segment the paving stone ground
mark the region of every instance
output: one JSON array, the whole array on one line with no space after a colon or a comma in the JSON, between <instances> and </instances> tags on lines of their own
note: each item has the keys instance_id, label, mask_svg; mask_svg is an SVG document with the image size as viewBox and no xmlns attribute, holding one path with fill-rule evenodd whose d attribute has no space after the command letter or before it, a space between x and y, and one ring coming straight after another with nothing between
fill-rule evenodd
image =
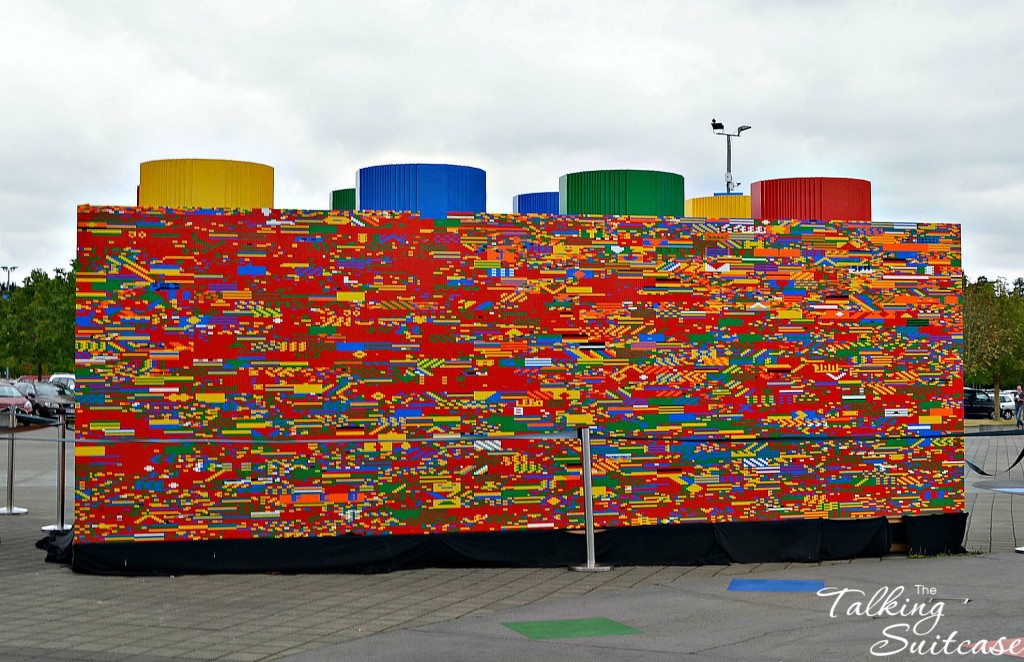
<instances>
[{"instance_id":1,"label":"paving stone ground","mask_svg":"<svg viewBox=\"0 0 1024 662\"><path fill-rule=\"evenodd\" d=\"M265 574L124 578L74 574L65 566L45 563L34 543L43 536L40 527L57 521L55 431L46 430L22 435L16 445L15 504L30 509L26 515L0 517L0 661L29 660L267 660L402 659L427 660L639 659L752 660L873 659L867 650L879 637L885 618L830 617L828 599L808 594L737 593L726 590L731 578L824 579L828 585L857 586L868 592L882 586L932 586L946 606L943 636L955 625L963 636L995 639L1001 636L1024 636L1019 594L1024 582L1024 556L1013 549L1024 544L1024 496L991 491L990 486L1024 487L1024 468L991 478L966 476L968 555L922 559L897 555L824 564L735 564L730 566L617 568L608 573L579 573L564 569L429 569L378 575L310 574L286 575ZM606 617L641 631L641 635L534 641L502 625L506 622ZM993 475L1007 468L1024 444L1024 436L969 438L966 456ZM6 505L6 435L0 433L0 506ZM74 516L71 494L65 503L69 521Z\"/></svg>"}]
</instances>

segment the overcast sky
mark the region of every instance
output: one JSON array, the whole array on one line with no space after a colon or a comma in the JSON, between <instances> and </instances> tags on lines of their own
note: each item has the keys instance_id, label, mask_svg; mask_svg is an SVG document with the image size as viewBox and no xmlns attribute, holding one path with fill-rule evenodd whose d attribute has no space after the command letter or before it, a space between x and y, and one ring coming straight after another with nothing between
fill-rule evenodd
<instances>
[{"instance_id":1,"label":"overcast sky","mask_svg":"<svg viewBox=\"0 0 1024 662\"><path fill-rule=\"evenodd\" d=\"M1014 2L866 1L621 1L355 2L57 2L0 0L0 265L17 265L17 281L34 268L67 267L74 254L77 203L134 205L141 161L166 158L219 158L255 161L275 167L277 208L327 208L331 190L354 186L357 168L386 163L437 162L477 166L487 170L488 212L509 212L516 193L556 190L559 175L580 170L624 168L669 170L685 176L687 198L724 190L725 140L711 132L710 118L754 127L734 143L733 172L745 193L751 181L790 176L844 176L871 180L875 220L953 221L962 224L964 267L969 277L1024 277L1024 87L1020 77L1024 4Z\"/></svg>"}]
</instances>

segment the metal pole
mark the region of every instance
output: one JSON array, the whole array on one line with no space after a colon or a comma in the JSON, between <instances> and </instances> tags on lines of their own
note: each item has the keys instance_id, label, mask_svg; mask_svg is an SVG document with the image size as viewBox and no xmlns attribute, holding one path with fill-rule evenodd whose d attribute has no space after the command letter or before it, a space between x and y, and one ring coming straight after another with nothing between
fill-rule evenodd
<instances>
[{"instance_id":1,"label":"metal pole","mask_svg":"<svg viewBox=\"0 0 1024 662\"><path fill-rule=\"evenodd\" d=\"M599 572L611 570L611 566L605 565L597 565L595 557L595 533L593 509L593 497L591 455L590 432L589 427L580 427L578 431L578 436L581 442L584 490L585 528L587 559L585 566L570 566L573 570L583 572Z\"/></svg>"},{"instance_id":2,"label":"metal pole","mask_svg":"<svg viewBox=\"0 0 1024 662\"><path fill-rule=\"evenodd\" d=\"M734 137L730 134L726 134L727 140L727 169L726 176L727 192L730 193L734 190L734 185L731 170L731 138Z\"/></svg>"},{"instance_id":3,"label":"metal pole","mask_svg":"<svg viewBox=\"0 0 1024 662\"><path fill-rule=\"evenodd\" d=\"M15 438L14 433L17 422L14 406L8 409L10 428L8 442L7 487L7 494L6 507L0 509L0 515L18 515L27 513L27 509L14 506L14 484L15 462Z\"/></svg>"},{"instance_id":4,"label":"metal pole","mask_svg":"<svg viewBox=\"0 0 1024 662\"><path fill-rule=\"evenodd\" d=\"M60 439L58 445L57 489L58 495L58 523L41 527L43 531L53 531L62 532L70 529L71 525L65 524L65 508L66 486L65 470L66 460L66 418L64 414L58 415Z\"/></svg>"}]
</instances>

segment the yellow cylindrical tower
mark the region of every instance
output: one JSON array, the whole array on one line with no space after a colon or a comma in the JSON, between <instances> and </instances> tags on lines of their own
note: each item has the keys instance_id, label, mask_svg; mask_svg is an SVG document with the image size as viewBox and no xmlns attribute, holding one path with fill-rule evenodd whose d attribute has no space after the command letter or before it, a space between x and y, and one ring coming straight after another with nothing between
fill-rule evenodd
<instances>
[{"instance_id":1,"label":"yellow cylindrical tower","mask_svg":"<svg viewBox=\"0 0 1024 662\"><path fill-rule=\"evenodd\" d=\"M685 204L685 215L689 217L712 218L751 218L751 199L749 195L728 194L686 199Z\"/></svg>"},{"instance_id":2,"label":"yellow cylindrical tower","mask_svg":"<svg viewBox=\"0 0 1024 662\"><path fill-rule=\"evenodd\" d=\"M249 162L213 159L167 159L145 162L140 165L140 182L138 192L138 205L145 207L154 206L216 208L274 208L274 170L270 166Z\"/></svg>"}]
</instances>

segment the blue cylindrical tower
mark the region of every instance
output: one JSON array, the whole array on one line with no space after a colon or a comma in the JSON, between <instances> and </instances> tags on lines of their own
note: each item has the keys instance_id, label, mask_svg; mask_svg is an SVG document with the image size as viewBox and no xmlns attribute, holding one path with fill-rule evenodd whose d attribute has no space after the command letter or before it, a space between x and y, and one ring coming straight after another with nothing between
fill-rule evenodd
<instances>
[{"instance_id":1,"label":"blue cylindrical tower","mask_svg":"<svg viewBox=\"0 0 1024 662\"><path fill-rule=\"evenodd\" d=\"M556 190L555 192L540 192L519 194L513 197L513 213L524 213L559 214L559 194Z\"/></svg>"},{"instance_id":2,"label":"blue cylindrical tower","mask_svg":"<svg viewBox=\"0 0 1024 662\"><path fill-rule=\"evenodd\" d=\"M486 173L482 169L466 166L442 164L393 164L362 168L358 171L356 181L356 206L358 210L388 210L415 211L425 218L446 218L449 212L484 212L486 208Z\"/></svg>"}]
</instances>

